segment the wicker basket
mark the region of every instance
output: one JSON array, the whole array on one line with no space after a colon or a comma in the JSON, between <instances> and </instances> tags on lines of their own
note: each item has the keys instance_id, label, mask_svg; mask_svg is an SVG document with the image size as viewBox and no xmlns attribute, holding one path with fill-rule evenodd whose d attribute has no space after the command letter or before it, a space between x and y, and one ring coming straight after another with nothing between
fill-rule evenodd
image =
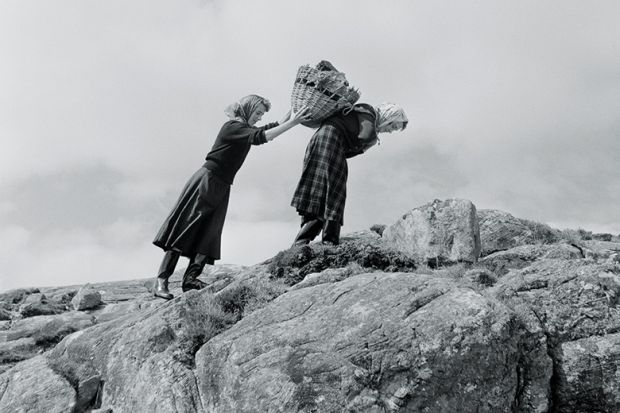
<instances>
[{"instance_id":1,"label":"wicker basket","mask_svg":"<svg viewBox=\"0 0 620 413\"><path fill-rule=\"evenodd\" d=\"M291 97L292 108L296 111L305 105L310 109L311 121L302 123L310 127L317 127L321 121L340 110L350 110L355 102L358 100L360 95L357 89L350 87L345 77L344 73L337 71L328 61L322 61L314 68L308 65L301 66L298 70Z\"/></svg>"}]
</instances>

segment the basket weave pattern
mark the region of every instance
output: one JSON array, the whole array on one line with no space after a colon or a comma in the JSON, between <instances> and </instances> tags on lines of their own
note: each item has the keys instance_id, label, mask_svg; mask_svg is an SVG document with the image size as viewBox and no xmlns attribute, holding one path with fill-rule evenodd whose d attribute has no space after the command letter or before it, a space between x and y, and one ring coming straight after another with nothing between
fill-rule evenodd
<instances>
[{"instance_id":1,"label":"basket weave pattern","mask_svg":"<svg viewBox=\"0 0 620 413\"><path fill-rule=\"evenodd\" d=\"M319 70L308 65L304 65L299 68L296 79L294 83L291 99L292 106L294 111L299 110L303 105L309 108L311 119L311 124L315 125L341 109L350 109L355 102L359 99L359 92L354 88L350 87L343 73L333 70Z\"/></svg>"}]
</instances>

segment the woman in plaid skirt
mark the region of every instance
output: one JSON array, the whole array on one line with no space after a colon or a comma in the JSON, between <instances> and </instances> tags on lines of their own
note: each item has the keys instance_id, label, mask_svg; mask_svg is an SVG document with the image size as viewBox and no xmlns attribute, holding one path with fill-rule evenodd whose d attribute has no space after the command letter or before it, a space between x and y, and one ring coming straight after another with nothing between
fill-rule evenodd
<instances>
[{"instance_id":1,"label":"woman in plaid skirt","mask_svg":"<svg viewBox=\"0 0 620 413\"><path fill-rule=\"evenodd\" d=\"M296 113L289 112L280 123L276 122L260 127L254 126L270 108L269 100L256 95L248 95L228 107L225 111L230 120L223 125L203 166L189 179L175 205L160 229L153 243L165 251L156 280L154 295L166 299L174 298L168 288L168 279L173 273L179 258L183 256L188 257L190 261L182 280L182 290L201 289L206 285L198 279L206 264L213 264L220 256L221 235L228 206L230 188L237 173L253 145L260 145L272 140L289 129L309 119L306 108L302 108Z\"/></svg>"},{"instance_id":2,"label":"woman in plaid skirt","mask_svg":"<svg viewBox=\"0 0 620 413\"><path fill-rule=\"evenodd\" d=\"M363 153L379 141L377 133L390 132L406 129L408 120L404 110L398 105L387 103L375 108L367 104L357 104L347 114L339 113L326 119L314 134L306 148L302 174L291 203L302 217L301 228L296 237L293 245L309 244L322 230L322 242L330 244L338 245L343 218L346 196L346 185L348 170L346 159Z\"/></svg>"}]
</instances>

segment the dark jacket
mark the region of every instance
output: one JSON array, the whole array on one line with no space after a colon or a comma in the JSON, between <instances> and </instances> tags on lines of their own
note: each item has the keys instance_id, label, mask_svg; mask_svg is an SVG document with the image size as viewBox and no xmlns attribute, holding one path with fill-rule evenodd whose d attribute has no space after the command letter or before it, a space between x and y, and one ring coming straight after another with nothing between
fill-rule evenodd
<instances>
[{"instance_id":1,"label":"dark jacket","mask_svg":"<svg viewBox=\"0 0 620 413\"><path fill-rule=\"evenodd\" d=\"M277 122L268 124L257 128L236 120L232 120L225 123L218 134L212 148L206 157L206 161L204 166L227 183L232 184L235 176L245 160L252 145L260 145L267 142L264 131L277 126Z\"/></svg>"}]
</instances>

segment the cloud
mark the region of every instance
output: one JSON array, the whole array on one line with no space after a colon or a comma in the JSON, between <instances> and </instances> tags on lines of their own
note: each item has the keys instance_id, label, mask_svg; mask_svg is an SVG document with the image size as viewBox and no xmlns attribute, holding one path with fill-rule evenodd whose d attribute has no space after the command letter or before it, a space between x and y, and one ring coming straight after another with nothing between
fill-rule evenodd
<instances>
[{"instance_id":1,"label":"cloud","mask_svg":"<svg viewBox=\"0 0 620 413\"><path fill-rule=\"evenodd\" d=\"M44 286L67 285L148 277L155 274L160 257L157 248L142 241L143 228L139 224L120 222L103 228L99 231L81 229L46 231L38 232L15 226L0 230L0 240L3 246L3 253L0 257L0 290L26 286Z\"/></svg>"},{"instance_id":2,"label":"cloud","mask_svg":"<svg viewBox=\"0 0 620 413\"><path fill-rule=\"evenodd\" d=\"M381 145L351 160L344 231L357 230L376 223L390 223L407 210L438 198L467 197L479 208L499 208L525 218L617 231L620 176L618 165L620 118L620 27L616 22L620 4L613 1L512 2L338 1L321 0L305 5L284 1L158 1L140 2L63 0L55 3L3 2L0 6L0 52L5 58L0 70L0 166L0 222L4 239L16 256L6 267L19 276L12 283L46 284L50 270L60 282L80 279L85 273L72 257L99 262L91 273L104 279L123 273L148 275L159 254L149 243L184 185L202 162L224 120L223 107L245 94L256 93L269 97L274 105L264 121L278 120L287 109L297 66L330 59L362 93L362 101L374 104L386 101L400 102L413 122L404 132L383 137ZM233 186L225 237L225 259L240 263L261 259L289 243L297 229L298 214L289 206L312 129L297 127L267 145L253 147Z\"/></svg>"}]
</instances>

